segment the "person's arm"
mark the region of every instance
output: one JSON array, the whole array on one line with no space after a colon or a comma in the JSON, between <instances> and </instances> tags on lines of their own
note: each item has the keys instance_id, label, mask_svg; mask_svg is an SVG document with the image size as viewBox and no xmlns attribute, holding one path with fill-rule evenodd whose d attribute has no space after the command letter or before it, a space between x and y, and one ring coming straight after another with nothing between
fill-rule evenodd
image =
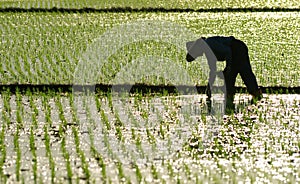
<instances>
[{"instance_id":1,"label":"person's arm","mask_svg":"<svg viewBox=\"0 0 300 184\"><path fill-rule=\"evenodd\" d=\"M214 60L208 60L209 67L210 71L209 72L209 76L208 83L206 89L206 94L208 98L206 102L207 104L208 109L208 113L211 113L211 89L215 80L216 76L216 68L217 70L216 63L218 61Z\"/></svg>"},{"instance_id":2,"label":"person's arm","mask_svg":"<svg viewBox=\"0 0 300 184\"><path fill-rule=\"evenodd\" d=\"M208 83L209 81L210 86L213 86L214 80L215 82L216 74L216 69L217 69L216 65L216 61L211 61L213 60L209 61L208 62L210 71L209 72L209 78Z\"/></svg>"}]
</instances>

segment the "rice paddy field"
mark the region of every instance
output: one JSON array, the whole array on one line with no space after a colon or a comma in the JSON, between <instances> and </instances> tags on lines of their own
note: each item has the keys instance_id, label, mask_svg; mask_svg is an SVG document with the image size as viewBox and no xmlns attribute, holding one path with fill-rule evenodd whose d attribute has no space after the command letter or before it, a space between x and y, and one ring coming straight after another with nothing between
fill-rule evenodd
<instances>
[{"instance_id":1,"label":"rice paddy field","mask_svg":"<svg viewBox=\"0 0 300 184\"><path fill-rule=\"evenodd\" d=\"M225 1L207 0L203 1L191 0L151 1L147 0L113 1L71 1L67 0L43 1L24 0L20 1L0 0L0 61L0 82L1 86L0 103L0 183L300 183L300 97L299 90L300 84L300 43L300 18L299 3L293 0L283 1ZM216 113L209 113L206 95L194 91L170 92L162 86L205 86L207 82L207 70L204 56L191 63L185 61L185 43L203 36L207 37L215 35L234 36L247 44L252 67L260 86L264 87L263 99L256 104L250 103L252 97L244 91L239 91L235 97L235 113L231 115L224 115L218 111L222 100L218 100L219 93L214 94ZM132 90L134 84L164 88L160 92ZM235 86L246 88L239 76ZM90 86L89 91L75 90L82 85ZM224 68L225 63L218 63L218 70ZM216 83L222 86L222 79L217 79ZM109 86L111 90L102 89L101 86ZM118 85L124 86L120 93Z\"/></svg>"},{"instance_id":2,"label":"rice paddy field","mask_svg":"<svg viewBox=\"0 0 300 184\"><path fill-rule=\"evenodd\" d=\"M137 8L164 8L168 9L172 8L179 9L183 9L190 8L188 9L221 8L299 8L299 4L297 0L291 0L279 1L271 0L267 1L257 0L250 1L242 0L235 0L231 1L227 0L223 1L217 0L202 0L204 1L196 0L173 0L167 1L159 0L155 2L152 2L148 0L143 0L139 1L135 0L130 0L126 1L118 0L111 1L107 0L98 1L94 0L53 0L49 1L43 0L22 0L18 1L6 0L2 0L1 4L3 8L11 7L16 8L50 8L54 7L61 8L87 8L85 7L94 8L122 8L126 7Z\"/></svg>"}]
</instances>

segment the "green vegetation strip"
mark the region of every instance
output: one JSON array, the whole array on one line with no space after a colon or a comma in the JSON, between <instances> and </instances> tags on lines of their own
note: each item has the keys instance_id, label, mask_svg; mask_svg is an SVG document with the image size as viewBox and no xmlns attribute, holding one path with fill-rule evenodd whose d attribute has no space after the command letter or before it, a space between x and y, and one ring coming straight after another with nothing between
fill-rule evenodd
<instances>
[{"instance_id":1,"label":"green vegetation strip","mask_svg":"<svg viewBox=\"0 0 300 184\"><path fill-rule=\"evenodd\" d=\"M127 0L129 1L117 0L112 1L110 0L100 0L102 1L94 0L50 0L52 1L44 0L17 0L13 1L1 0L0 3L0 8L10 7L25 8L51 8L55 7L60 8L96 8L100 9L105 8L119 7L142 8L144 7L149 8L164 8L168 9L173 8L177 8L184 9L189 8L193 9L206 8L204 9L213 8L230 8L234 7L245 8L283 8L299 8L299 2L296 0L274 0L270 1L260 0L251 0L253 1L243 0L222 1L216 0L171 0L167 1L163 0L152 1L146 0Z\"/></svg>"},{"instance_id":2,"label":"green vegetation strip","mask_svg":"<svg viewBox=\"0 0 300 184\"><path fill-rule=\"evenodd\" d=\"M115 7L99 9L93 8L60 8L54 7L49 9L47 8L22 8L8 7L6 8L2 8L1 7L0 12L5 13L14 13L35 12L68 13L124 13L129 12L133 13L142 12L146 13L153 12L161 12L165 13L176 12L214 12L218 13L223 12L299 12L300 8L287 8L273 7L255 8L251 7L247 8L202 8L198 9L184 8L186 9L180 8L172 8L168 9L160 7L156 8L142 8L120 7Z\"/></svg>"},{"instance_id":3,"label":"green vegetation strip","mask_svg":"<svg viewBox=\"0 0 300 184\"><path fill-rule=\"evenodd\" d=\"M203 143L203 129L213 123L211 117L205 113L205 106L202 102L206 95L169 96L143 96L137 93L133 96L126 99L121 99L125 104L122 112L116 108L117 99L109 95L95 95L79 98L69 94L47 94L43 93L35 94L28 91L24 96L19 89L16 94L6 91L1 94L0 103L1 117L3 121L0 132L0 176L1 182L31 182L54 183L93 182L98 183L102 181L116 183L125 182L129 183L146 182L172 183L176 182L197 183L212 182L217 183L250 181L254 183L262 181L277 183L283 182L296 183L300 181L298 166L300 162L299 151L299 106L300 100L299 95L270 95L264 94L264 98L255 106L246 103L248 96L240 94L236 95L237 114L223 117L215 138L208 146ZM176 147L176 151L170 151L172 145L178 144L177 140L183 141L181 146ZM163 150L170 152L157 157L151 157L151 154L156 154ZM185 133L189 133L189 137L184 137ZM124 113L128 115L126 119Z\"/></svg>"},{"instance_id":4,"label":"green vegetation strip","mask_svg":"<svg viewBox=\"0 0 300 184\"><path fill-rule=\"evenodd\" d=\"M300 17L299 12L280 12L274 13L268 12L246 13L205 13L192 12L188 13L91 13L87 14L73 13L68 14L56 13L0 13L2 40L0 47L0 84L65 84L69 85L74 83L74 75L79 61L85 51L99 38L105 33L109 33L112 29L122 25L149 21L154 23L161 22L170 22L193 32L196 36L231 35L246 42L248 46L252 67L260 86L276 86L295 87L299 86L299 54L298 50L299 34L298 30ZM197 60L193 63L187 64L185 60L186 51L172 44L170 38L170 43L166 40L162 41L148 40L131 43L120 48L105 61L100 71L96 83L109 85L121 69L131 64L140 57L155 56L168 59L188 72L195 85L204 86L207 82L201 67L201 61ZM169 85L167 80L150 75L150 77L144 77L138 82L147 85ZM128 36L121 32L107 39L123 38ZM177 35L175 30L170 30L170 35L178 38L185 35ZM243 86L243 82L238 77L237 86ZM138 34L145 31L141 26ZM160 73L165 71L156 71Z\"/></svg>"}]
</instances>

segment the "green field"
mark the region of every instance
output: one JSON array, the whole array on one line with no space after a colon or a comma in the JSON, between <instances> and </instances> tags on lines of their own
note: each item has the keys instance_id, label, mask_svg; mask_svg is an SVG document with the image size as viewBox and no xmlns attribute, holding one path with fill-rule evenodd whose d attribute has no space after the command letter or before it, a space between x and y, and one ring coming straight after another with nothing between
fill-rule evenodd
<instances>
[{"instance_id":1,"label":"green field","mask_svg":"<svg viewBox=\"0 0 300 184\"><path fill-rule=\"evenodd\" d=\"M2 182L39 182L46 183L85 182L100 183L104 182L121 183L125 182L186 183L235 183L239 182L260 183L296 183L300 181L299 134L299 95L264 95L264 99L257 107L247 105L248 95L238 95L236 103L239 104L238 113L233 116L226 116L222 122L212 129L216 135L212 140L208 139L202 143L202 137L215 120L212 116L207 116L204 101L205 95L181 96L167 96L145 97L137 95L126 100L121 108L116 108L120 102L118 98L111 96L74 97L73 95L64 96L51 94L32 94L28 92L27 95L3 93L0 98L2 123L0 139L1 145L0 169Z\"/></svg>"},{"instance_id":2,"label":"green field","mask_svg":"<svg viewBox=\"0 0 300 184\"><path fill-rule=\"evenodd\" d=\"M248 45L250 57L254 72L258 76L258 81L261 86L299 86L299 44L300 35L299 30L300 12L279 13L166 13L162 14L154 13L101 13L79 14L73 13L69 14L53 13L0 13L2 37L2 43L0 47L0 56L2 61L0 82L4 84L22 83L39 84L72 84L76 65L89 45L103 34L118 26L134 23L138 21L163 21L175 23L190 30L198 37L216 35L233 35L237 38L244 40ZM129 58L135 58L141 52L148 52L148 55L153 55L166 57L186 68L196 84L204 85L206 80L199 81L199 62L195 62L187 67L184 60L185 52L182 48L178 54L178 48L164 43L150 41L146 44L132 43L110 57L108 63L112 63L111 69L102 78L96 79L97 83L108 83L112 80L112 76L120 70L115 63L122 62L126 64L131 62ZM124 52L130 52L130 50L139 50L139 53L135 53L131 56L125 56ZM152 50L146 47L150 44L154 46ZM171 33L176 37L176 30ZM238 81L238 85L242 85L242 81ZM143 30L142 26L138 28Z\"/></svg>"},{"instance_id":3,"label":"green field","mask_svg":"<svg viewBox=\"0 0 300 184\"><path fill-rule=\"evenodd\" d=\"M124 7L139 8L151 7L152 8L167 8L165 9L174 8L189 8L193 9L212 8L299 8L299 4L297 0L276 1L274 0L269 1L259 0L245 1L247 0L236 0L232 1L226 0L227 1L213 0L205 0L201 1L197 0L169 0L171 1L158 0L154 2L147 0L127 0L129 1L116 0L112 1L108 0L103 0L99 1L93 0L53 0L49 1L43 0L28 0L14 1L2 0L1 3L2 7L7 8L5 7L38 8L50 8L54 7L61 8L81 8L85 7L100 8Z\"/></svg>"},{"instance_id":4,"label":"green field","mask_svg":"<svg viewBox=\"0 0 300 184\"><path fill-rule=\"evenodd\" d=\"M238 93L235 98L236 112L232 115L208 114L205 94L172 94L167 92L142 94L138 92L127 94L110 92L86 93L75 92L71 93L58 89L54 89L56 85L67 84L102 84L106 85L134 83L157 86L162 85L196 85L205 86L207 82L207 72L204 68L205 58L200 58L190 64L185 61L185 42L203 36L223 35L227 36L232 35L248 44L251 64L260 86L269 87L300 87L299 39L300 17L298 1L218 1L214 0L198 1L135 1L72 1L68 0L57 1L0 1L0 18L0 84L7 87L0 93L0 183L260 183L300 183L300 94L277 94L263 93L264 98L255 105L250 105L251 95ZM17 8L26 9L35 8L48 9L53 7L78 9L86 7L101 9L116 7L146 8L142 11L122 12L51 12L34 10L29 12L7 11L2 8ZM42 92L31 89L12 91L11 85L48 85L49 89ZM240 8L246 10L256 7L257 11L231 12L209 10L216 8ZM191 10L162 12L158 9L154 11L148 8L183 9L204 9L208 12L199 12ZM283 8L282 11L259 11L260 8ZM239 76L236 86L245 87ZM218 94L214 94L216 106L222 102L218 101ZM225 63L218 63L218 70L223 68ZM284 11L289 8L295 8L295 11Z\"/></svg>"}]
</instances>

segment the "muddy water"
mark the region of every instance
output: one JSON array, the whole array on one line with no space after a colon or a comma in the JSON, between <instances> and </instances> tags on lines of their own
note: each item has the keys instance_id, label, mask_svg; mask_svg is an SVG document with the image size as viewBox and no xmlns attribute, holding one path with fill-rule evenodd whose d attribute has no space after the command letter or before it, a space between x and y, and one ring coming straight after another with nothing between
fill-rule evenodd
<instances>
[{"instance_id":1,"label":"muddy water","mask_svg":"<svg viewBox=\"0 0 300 184\"><path fill-rule=\"evenodd\" d=\"M209 181L227 181L232 183L233 179L245 181L270 182L299 182L300 149L299 145L300 139L300 95L266 95L256 106L249 104L251 97L247 95L239 94L235 97L236 113L232 116L225 116L220 119L207 113L207 109L204 95L185 96L141 97L132 97L124 99L113 97L111 100L105 97L97 98L101 105L100 109L95 101L95 97L78 97L74 99L74 106L70 106L70 98L62 96L48 99L46 108L41 96L34 96L34 103L38 112L37 116L32 116L34 110L30 105L28 96L22 96L21 108L16 102L16 96L11 96L9 100L10 112L5 108L3 96L0 97L1 125L5 132L3 142L5 149L1 149L0 159L5 157L2 167L4 176L8 181L15 182L19 171L21 181L29 182L33 181L35 171L37 175L37 181L48 183L52 180L56 182L64 182L68 180L67 171L67 160L70 165L73 181L91 181L100 182L106 179L113 182L129 181L138 182L140 178L145 181L152 182L174 182L178 179L184 182ZM34 171L33 153L30 147L30 130L33 125L33 118L37 120L37 125L34 129L34 134L37 170ZM50 157L47 153L44 130L46 126L50 137ZM207 129L215 126L216 128L210 140L203 144ZM18 161L15 140L17 127L20 123L18 140L21 156ZM63 105L63 112L58 111L57 100ZM65 154L62 148L62 138L65 140ZM78 141L74 133L74 129L78 134ZM49 163L52 156L54 165ZM17 161L21 165L18 171ZM65 123L60 117L65 117ZM63 132L58 130L63 126ZM70 157L65 157L66 152ZM121 122L122 126L117 125Z\"/></svg>"}]
</instances>

